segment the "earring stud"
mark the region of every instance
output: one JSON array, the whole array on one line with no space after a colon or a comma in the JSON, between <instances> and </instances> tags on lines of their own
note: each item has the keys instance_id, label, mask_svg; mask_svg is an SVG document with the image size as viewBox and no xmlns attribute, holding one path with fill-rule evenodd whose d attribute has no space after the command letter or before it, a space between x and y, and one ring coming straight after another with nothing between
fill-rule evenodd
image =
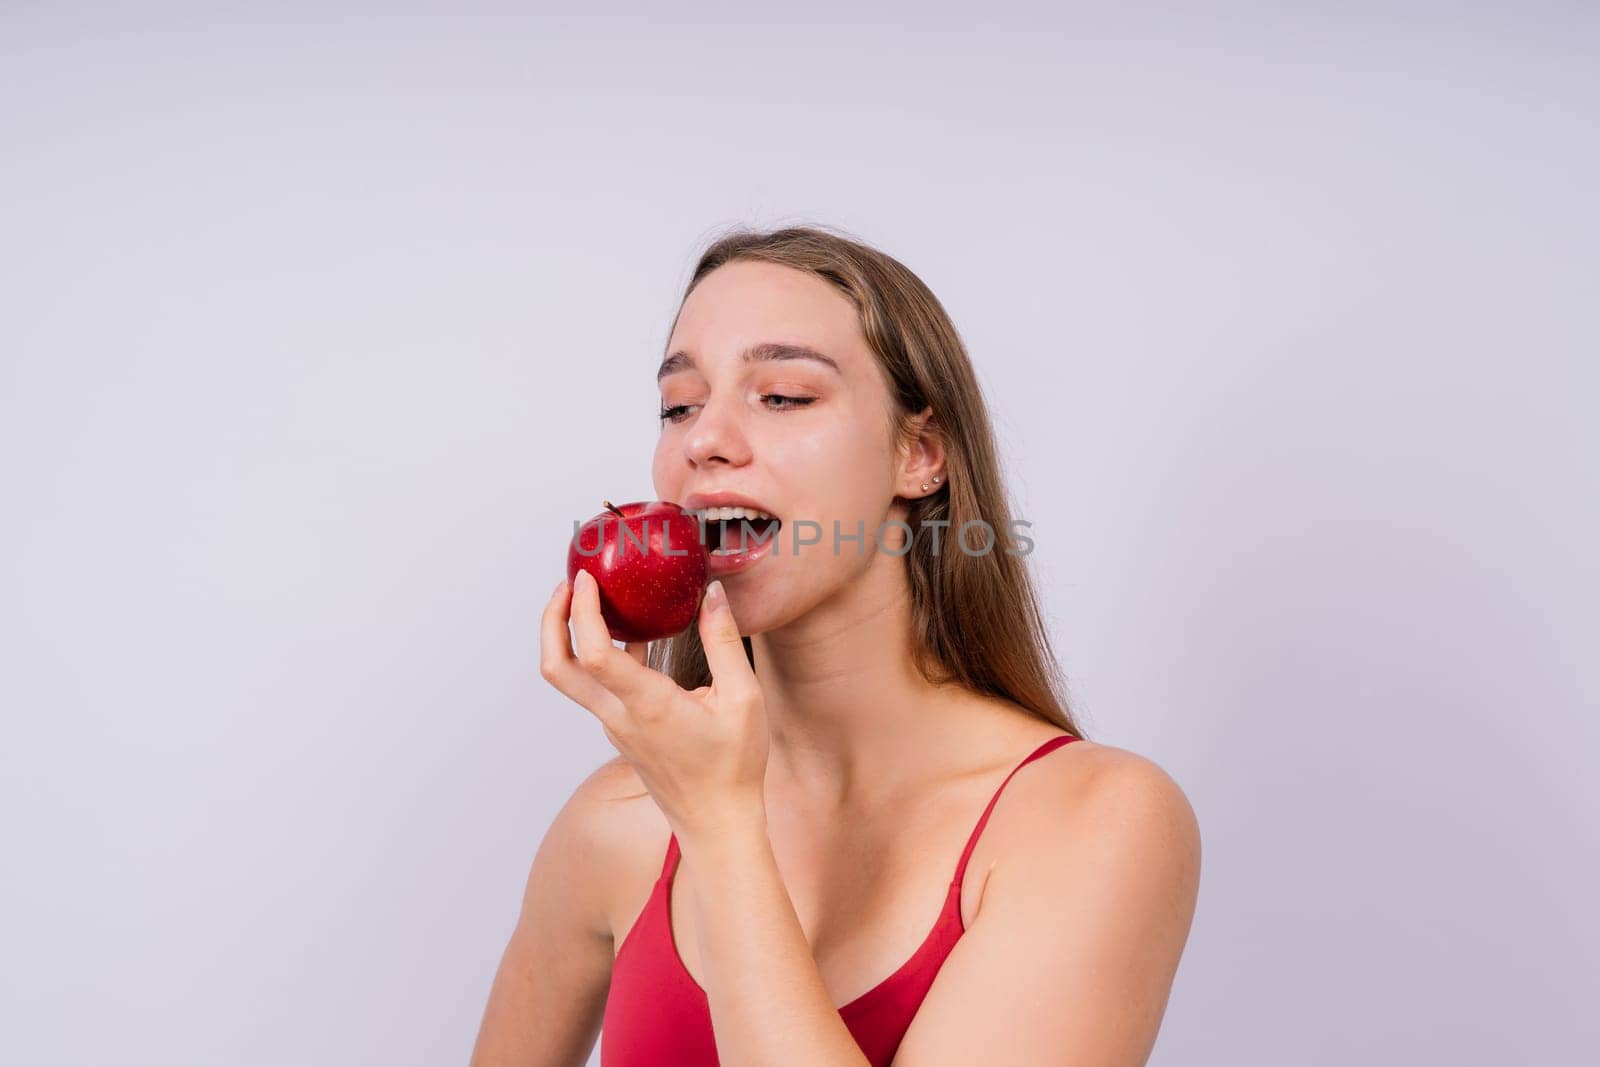
<instances>
[{"instance_id":1,"label":"earring stud","mask_svg":"<svg viewBox=\"0 0 1600 1067\"><path fill-rule=\"evenodd\" d=\"M929 483L925 482L920 486L923 491L927 491L930 488Z\"/></svg>"},{"instance_id":2,"label":"earring stud","mask_svg":"<svg viewBox=\"0 0 1600 1067\"><path fill-rule=\"evenodd\" d=\"M934 484L938 484L941 480L940 476L935 476L931 479Z\"/></svg>"}]
</instances>

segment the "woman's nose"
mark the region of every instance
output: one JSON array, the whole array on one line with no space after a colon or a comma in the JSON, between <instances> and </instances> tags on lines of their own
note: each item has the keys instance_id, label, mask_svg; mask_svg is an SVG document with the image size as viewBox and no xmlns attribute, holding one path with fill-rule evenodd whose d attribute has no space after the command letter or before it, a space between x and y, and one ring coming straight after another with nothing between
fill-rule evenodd
<instances>
[{"instance_id":1,"label":"woman's nose","mask_svg":"<svg viewBox=\"0 0 1600 1067\"><path fill-rule=\"evenodd\" d=\"M685 438L685 452L688 459L697 466L721 462L735 466L750 462L749 444L731 399L712 399L702 406Z\"/></svg>"}]
</instances>

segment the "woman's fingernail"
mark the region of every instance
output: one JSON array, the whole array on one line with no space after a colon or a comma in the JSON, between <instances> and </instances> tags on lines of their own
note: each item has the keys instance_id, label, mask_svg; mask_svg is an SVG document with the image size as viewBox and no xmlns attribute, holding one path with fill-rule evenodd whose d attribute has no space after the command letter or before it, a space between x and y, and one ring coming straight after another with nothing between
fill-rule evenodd
<instances>
[{"instance_id":1,"label":"woman's fingernail","mask_svg":"<svg viewBox=\"0 0 1600 1067\"><path fill-rule=\"evenodd\" d=\"M725 591L720 580L713 580L708 587L706 593L706 601L708 609L714 611L721 610L727 604Z\"/></svg>"},{"instance_id":2,"label":"woman's fingernail","mask_svg":"<svg viewBox=\"0 0 1600 1067\"><path fill-rule=\"evenodd\" d=\"M566 579L562 579L557 582L552 591L551 597L553 598L561 594L566 584Z\"/></svg>"}]
</instances>

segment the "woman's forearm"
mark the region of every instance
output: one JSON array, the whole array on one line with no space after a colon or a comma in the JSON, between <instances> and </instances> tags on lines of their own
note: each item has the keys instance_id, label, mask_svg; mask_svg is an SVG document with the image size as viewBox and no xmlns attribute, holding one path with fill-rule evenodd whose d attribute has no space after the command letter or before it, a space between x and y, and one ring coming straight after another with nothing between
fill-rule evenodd
<instances>
[{"instance_id":1,"label":"woman's forearm","mask_svg":"<svg viewBox=\"0 0 1600 1067\"><path fill-rule=\"evenodd\" d=\"M679 841L683 857L693 870L691 897L700 958L720 1062L753 1067L785 1067L800 1063L822 1067L870 1067L830 999L778 870L768 835L764 811L755 811L718 831Z\"/></svg>"}]
</instances>

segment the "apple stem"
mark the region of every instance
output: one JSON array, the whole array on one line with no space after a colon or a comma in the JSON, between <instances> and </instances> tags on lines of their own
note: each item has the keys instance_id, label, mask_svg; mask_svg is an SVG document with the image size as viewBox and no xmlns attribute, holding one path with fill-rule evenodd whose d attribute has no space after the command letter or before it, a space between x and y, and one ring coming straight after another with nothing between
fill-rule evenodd
<instances>
[{"instance_id":1,"label":"apple stem","mask_svg":"<svg viewBox=\"0 0 1600 1067\"><path fill-rule=\"evenodd\" d=\"M618 507L617 507L608 500L603 500L602 502L604 506L615 514L620 518L625 517Z\"/></svg>"}]
</instances>

